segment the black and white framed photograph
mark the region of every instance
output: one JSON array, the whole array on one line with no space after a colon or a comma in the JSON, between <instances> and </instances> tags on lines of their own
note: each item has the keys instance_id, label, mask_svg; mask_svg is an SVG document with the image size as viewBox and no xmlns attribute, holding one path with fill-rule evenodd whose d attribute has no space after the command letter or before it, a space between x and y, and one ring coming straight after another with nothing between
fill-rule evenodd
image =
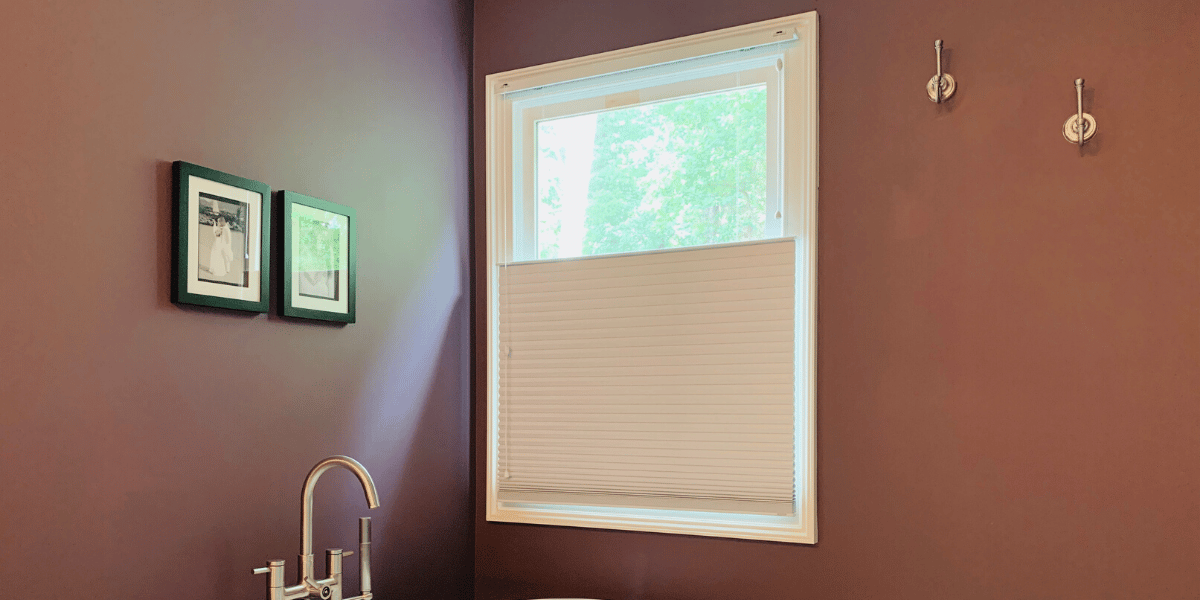
<instances>
[{"instance_id":1,"label":"black and white framed photograph","mask_svg":"<svg viewBox=\"0 0 1200 600\"><path fill-rule=\"evenodd\" d=\"M286 316L351 323L355 322L356 278L356 215L354 209L294 192L284 191L283 196L284 238L281 313Z\"/></svg>"},{"instance_id":2,"label":"black and white framed photograph","mask_svg":"<svg viewBox=\"0 0 1200 600\"><path fill-rule=\"evenodd\" d=\"M196 223L199 252L197 278L202 281L243 288L249 287L249 271L247 261L250 254L250 238L247 234L250 207L248 203L205 192L199 192L199 215Z\"/></svg>"},{"instance_id":3,"label":"black and white framed photograph","mask_svg":"<svg viewBox=\"0 0 1200 600\"><path fill-rule=\"evenodd\" d=\"M172 302L217 307L256 312L267 312L269 285L270 191L267 184L177 160L174 164L174 252L172 286Z\"/></svg>"}]
</instances>

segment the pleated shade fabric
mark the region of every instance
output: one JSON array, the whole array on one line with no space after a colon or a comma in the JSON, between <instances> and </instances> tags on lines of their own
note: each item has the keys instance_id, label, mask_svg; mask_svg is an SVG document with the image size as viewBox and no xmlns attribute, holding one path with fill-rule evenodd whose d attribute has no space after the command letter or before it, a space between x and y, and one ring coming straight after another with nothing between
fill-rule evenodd
<instances>
[{"instance_id":1,"label":"pleated shade fabric","mask_svg":"<svg viewBox=\"0 0 1200 600\"><path fill-rule=\"evenodd\" d=\"M794 515L796 368L796 242L791 238L757 242L567 260L516 263L498 267L499 379L497 487L500 502L510 502Z\"/></svg>"}]
</instances>

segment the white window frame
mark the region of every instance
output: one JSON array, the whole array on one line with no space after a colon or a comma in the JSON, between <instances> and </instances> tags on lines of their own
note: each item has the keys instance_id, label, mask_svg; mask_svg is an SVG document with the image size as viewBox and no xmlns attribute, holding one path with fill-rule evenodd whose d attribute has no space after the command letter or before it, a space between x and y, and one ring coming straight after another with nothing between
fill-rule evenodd
<instances>
[{"instance_id":1,"label":"white window frame","mask_svg":"<svg viewBox=\"0 0 1200 600\"><path fill-rule=\"evenodd\" d=\"M818 105L817 12L812 12L487 76L485 116L487 210L486 214L487 314L487 448L486 519L494 521L673 533L816 544L816 430L815 423L816 281ZM796 448L796 504L793 518L673 511L501 503L497 498L498 400L498 264L531 258L504 238L513 238L522 225L510 215L531 211L529 195L514 192L525 173L513 173L514 122L512 92L764 45L787 39L796 40L784 52L781 67L783 135L778 154L782 221L771 236L796 238L798 273L797 281ZM536 222L529 218L525 222L536 234ZM507 230L514 235L494 235Z\"/></svg>"}]
</instances>

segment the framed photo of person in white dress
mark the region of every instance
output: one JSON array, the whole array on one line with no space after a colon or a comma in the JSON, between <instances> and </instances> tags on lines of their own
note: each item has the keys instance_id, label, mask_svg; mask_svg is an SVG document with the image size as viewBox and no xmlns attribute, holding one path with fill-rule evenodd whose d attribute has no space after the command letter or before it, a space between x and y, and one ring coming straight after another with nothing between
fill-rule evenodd
<instances>
[{"instance_id":1,"label":"framed photo of person in white dress","mask_svg":"<svg viewBox=\"0 0 1200 600\"><path fill-rule=\"evenodd\" d=\"M355 209L294 192L283 191L283 250L281 286L281 313L285 316L351 323L355 322L356 280L356 214Z\"/></svg>"},{"instance_id":2,"label":"framed photo of person in white dress","mask_svg":"<svg viewBox=\"0 0 1200 600\"><path fill-rule=\"evenodd\" d=\"M177 160L173 165L174 192L172 301L176 303L217 307L254 312L267 312L269 291L270 189L266 184Z\"/></svg>"}]
</instances>

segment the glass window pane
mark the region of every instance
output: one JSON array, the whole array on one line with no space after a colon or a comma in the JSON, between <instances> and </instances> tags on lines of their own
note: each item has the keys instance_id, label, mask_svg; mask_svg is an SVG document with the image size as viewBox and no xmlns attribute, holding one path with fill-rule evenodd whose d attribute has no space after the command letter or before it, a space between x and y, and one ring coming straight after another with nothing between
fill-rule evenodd
<instances>
[{"instance_id":1,"label":"glass window pane","mask_svg":"<svg viewBox=\"0 0 1200 600\"><path fill-rule=\"evenodd\" d=\"M673 100L537 122L537 178L538 258L549 259L736 242L763 238L766 221L766 88L762 85Z\"/></svg>"}]
</instances>

